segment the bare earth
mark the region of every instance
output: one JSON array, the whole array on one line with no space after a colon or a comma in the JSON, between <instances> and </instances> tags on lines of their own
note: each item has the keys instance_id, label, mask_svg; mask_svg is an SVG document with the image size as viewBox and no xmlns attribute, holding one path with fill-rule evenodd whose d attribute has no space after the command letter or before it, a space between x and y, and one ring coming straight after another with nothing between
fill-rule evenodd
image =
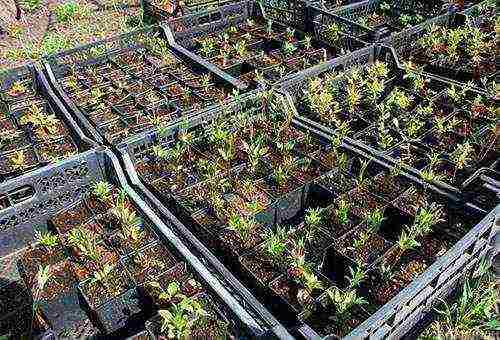
<instances>
[{"instance_id":1,"label":"bare earth","mask_svg":"<svg viewBox=\"0 0 500 340\"><path fill-rule=\"evenodd\" d=\"M0 36L0 69L4 69L19 66L29 61L38 59L44 55L88 43L128 31L134 28L126 21L140 14L139 0L40 0L40 5L32 12L23 9L21 19L16 21L14 0L0 0L0 27L3 32ZM66 2L76 2L81 10L71 21L64 23L59 23L54 12L56 6ZM23 0L18 0L21 4Z\"/></svg>"}]
</instances>

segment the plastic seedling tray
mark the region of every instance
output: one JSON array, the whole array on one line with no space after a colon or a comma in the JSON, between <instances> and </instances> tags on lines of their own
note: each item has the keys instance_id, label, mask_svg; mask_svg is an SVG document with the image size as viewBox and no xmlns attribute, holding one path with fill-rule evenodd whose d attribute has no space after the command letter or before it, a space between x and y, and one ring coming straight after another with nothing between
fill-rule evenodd
<instances>
[{"instance_id":1,"label":"plastic seedling tray","mask_svg":"<svg viewBox=\"0 0 500 340\"><path fill-rule=\"evenodd\" d=\"M164 224L158 217L127 183L117 158L107 149L101 148L85 152L76 157L61 162L58 166L37 170L29 176L21 177L16 184L21 187L31 187L34 193L32 198L2 211L0 215L0 221L11 221L14 227L26 225L32 229L36 226L43 230L50 230L62 240L66 240L68 233L76 228L100 225L104 226L105 217L100 213L96 216L98 223L90 215L87 223L82 218L80 226L74 224L73 229L64 231L53 227L59 223L47 222L60 215L77 221L76 216L86 216L82 211L86 209L93 213L103 212L103 205L95 204L96 200L90 190L99 181L108 181L116 186L111 195L118 200L119 194L118 188L124 191L129 207L134 207L145 228L151 228L153 237L158 237L160 246L172 255L168 258L185 263L187 270L201 285L204 291L209 295L213 305L218 305L232 326L231 332L240 336L251 335L257 337L266 335L267 331L262 321L257 321L254 311L249 313L236 296L227 292L224 280L217 271L209 270L186 246L170 227ZM86 272L81 270L79 262L73 262L77 253L73 250L65 255L67 259L52 265L54 269L69 261L72 266L77 265L74 271L55 270L53 275L62 276L57 282L69 282L68 285L57 286L59 290L49 290L57 296L41 294L41 310L45 319L57 335L64 330L76 335L88 326L88 319L95 325L94 332L102 335L120 328L120 334L132 334L138 324L132 320L135 313L143 314L151 308L143 309L141 293L143 282L135 281L135 276L130 276L128 280L131 290L125 292L126 298L112 299L97 305L92 304L86 294L89 290L78 293L76 282L85 282ZM33 284L33 277L29 275L37 263L22 268L21 275L29 287ZM127 273L132 269L124 263L122 273ZM8 330L10 326L15 328L18 324L6 324L1 330ZM101 243L107 249L115 244ZM66 275L75 272L76 277ZM79 294L84 294L79 298L74 297ZM119 262L125 259L118 257Z\"/></svg>"},{"instance_id":2,"label":"plastic seedling tray","mask_svg":"<svg viewBox=\"0 0 500 340\"><path fill-rule=\"evenodd\" d=\"M35 65L29 65L4 71L0 76L0 109L4 114L0 124L3 132L0 138L0 180L5 181L27 173L78 153L86 148L85 144L81 142L75 132L79 130L72 118L61 109L61 103L54 95L39 67Z\"/></svg>"},{"instance_id":3,"label":"plastic seedling tray","mask_svg":"<svg viewBox=\"0 0 500 340\"><path fill-rule=\"evenodd\" d=\"M259 4L254 1L242 1L226 5L203 14L187 15L164 23L171 31L171 43L175 42L200 58L204 58L214 66L255 88L264 85L272 85L335 56L344 54L364 46L363 42L342 33L332 38L325 33L325 24L332 21L331 15L323 10L310 7L299 1L295 2L274 4L265 2Z\"/></svg>"},{"instance_id":4,"label":"plastic seedling tray","mask_svg":"<svg viewBox=\"0 0 500 340\"><path fill-rule=\"evenodd\" d=\"M469 25L485 29L489 29L488 25L491 25L496 13L495 1L490 0L480 1L480 2L465 9L461 12L466 18L466 23Z\"/></svg>"},{"instance_id":5,"label":"plastic seedling tray","mask_svg":"<svg viewBox=\"0 0 500 340\"><path fill-rule=\"evenodd\" d=\"M334 21L330 23L333 31L340 31L353 36L367 42L376 42L394 33L417 24L444 12L443 5L440 1L392 1L390 3L378 0L366 0L339 7L330 7L330 3L317 4L316 6L323 8L333 15Z\"/></svg>"},{"instance_id":6,"label":"plastic seedling tray","mask_svg":"<svg viewBox=\"0 0 500 340\"><path fill-rule=\"evenodd\" d=\"M211 261L228 267L277 318L286 325L297 326L306 338L352 335L374 336L377 327L364 320L378 320L377 326L396 316L395 326L385 325L380 334L404 335L425 313L420 304L423 298L431 305L437 297L446 295L452 287L442 288L437 292L425 281L426 277L436 272L435 266L446 268L443 258L448 259L460 251L463 256L450 275L462 275L458 266L474 266L478 260L473 254L484 256L492 247L494 211L480 222L487 212L473 206L465 205L454 196L427 186L410 174L401 172L392 189L383 186L392 166L378 159L373 159L368 152L343 143L338 149L348 157L341 168L329 162L331 136L297 120L292 125L297 129L289 132L297 142L295 146L300 164L313 164L315 159L325 165L327 173L318 172L308 183L300 199L294 196L288 207L281 207L268 200L268 206L275 210L274 219L262 224L245 242L228 226L229 211L242 211L241 198L246 197L237 186L248 181L247 166L236 162L215 176L226 177L231 183L223 194L226 215L212 206L208 199L200 202L199 197L211 197L205 189L211 184L200 179L200 165L209 166L218 156L210 147L211 142L198 138L206 132L226 126L237 135L238 126L247 126L241 120L241 110L267 105L257 95L230 105L233 111L201 115L190 121L189 125L173 129L166 135L158 136L153 132L145 137L118 147L133 184L166 216L175 224L177 230L198 250L215 254ZM277 230L277 222L286 228L288 246L281 258L297 255L295 239L307 235L305 225L307 208L321 207L333 223L341 201L353 202L350 220L351 226L332 240L331 224L320 225L319 232L304 244L305 260L324 288L338 287L343 292L347 291L346 277L354 263L362 263L370 278L367 282L380 282L381 265L391 257L406 224L410 224L416 211L409 208L409 202L421 201L420 193L427 201L442 205L448 222L436 225L436 234L429 234L422 249L405 253L409 260L396 261L402 273L412 266L421 263L409 271L415 275L405 279L406 284L379 301L372 296L369 306L363 306L356 312L358 323L342 329L327 328L321 320L334 313L330 307L325 310L321 307L325 297L320 290L312 290L310 297L300 293L301 285L293 279L295 271L287 266L286 261L269 260L264 239L256 236ZM188 132L194 140L189 157L185 158L188 165L180 165L183 181L169 181L169 159L160 160L161 152L153 148L175 149L177 141ZM353 240L361 239L366 227L364 222L367 211L380 208L385 219L376 233L369 236L370 252L353 251ZM365 198L357 189L364 159L371 159L366 176L378 184L368 184L372 190ZM265 170L252 176L253 188L263 188L263 194L273 192L260 178L266 178ZM290 112L286 100L279 96L274 101L273 112ZM405 285L426 287L424 293L402 290ZM439 239L443 246L432 250L430 239ZM266 200L258 190L252 194L260 203ZM369 294L369 287L362 283L358 294ZM305 153L313 158L313 162L303 162L299 157ZM265 156L268 163L273 163L274 151ZM303 173L294 175L296 179L305 178ZM288 210L296 204L300 205L300 209ZM304 136L301 132L307 131L310 138ZM277 216L287 216L281 221Z\"/></svg>"},{"instance_id":7,"label":"plastic seedling tray","mask_svg":"<svg viewBox=\"0 0 500 340\"><path fill-rule=\"evenodd\" d=\"M286 92L295 108L298 119L305 124L329 133L338 132L337 126L341 122L346 126L347 143L368 151L377 157L381 157L391 164L401 162L413 174L427 180L432 184L455 194L469 196L467 184L478 176L476 172L484 168L494 169L494 164L499 152L493 149L494 139L488 127L493 118L490 116L481 118L474 116L480 106L494 111L495 102L484 98L481 92L461 87L455 87L437 77L423 74L417 78L425 82L424 87L418 87L411 81L408 73L399 67L392 50L382 46L372 46L354 53L350 56L336 59L312 69L285 83L281 88ZM375 70L377 65L385 67L386 75L379 80L383 90L376 99L362 98L356 107L351 108L347 102L348 94L356 84L362 84L361 80L355 81L349 89L346 82L357 75L364 77L363 70ZM458 165L461 149L469 146L478 154L477 158L472 157L464 166ZM378 125L381 113L371 108L374 99L375 105L383 105L385 110L384 127ZM311 105L321 98L328 98L329 93L334 93L325 106ZM442 132L443 126L438 125L444 121L455 124L449 132ZM454 101L451 91L455 89L465 95ZM403 114L399 114L399 109L394 110L397 99L404 107ZM332 78L327 78L336 70L344 71L343 75ZM493 172L482 173L484 178L491 176L498 181L498 176ZM337 92L346 98L345 102L337 100ZM432 155L438 158L433 161L428 158ZM412 112L411 119L404 112ZM419 117L430 114L422 121ZM471 104L477 98L479 104ZM446 137L447 143L440 142ZM490 202L490 210L495 202ZM332 115L333 109L338 111ZM351 74L350 70L357 71Z\"/></svg>"},{"instance_id":8,"label":"plastic seedling tray","mask_svg":"<svg viewBox=\"0 0 500 340\"><path fill-rule=\"evenodd\" d=\"M393 47L396 52L400 65L410 59L417 67L421 67L426 74L431 74L453 84L464 86L471 82L476 89L487 94L493 92L492 85L497 74L495 63L495 35L493 25L490 19L494 11L490 2L480 6L476 6L464 11L465 15L460 13L449 13L432 19L413 27L396 33L380 42ZM471 33L464 35L462 44L473 41L472 35L481 34L480 39L486 44L480 50L481 55L478 64L473 63L475 58L468 52L458 52L456 60L450 60L444 52L431 52L435 46L425 46L425 39L434 34L444 36L457 29L469 29ZM469 51L470 46L464 46L464 51Z\"/></svg>"},{"instance_id":9,"label":"plastic seedling tray","mask_svg":"<svg viewBox=\"0 0 500 340\"><path fill-rule=\"evenodd\" d=\"M45 68L57 94L88 135L98 143L116 144L151 127L159 128L180 121L193 114L212 109L235 88L242 88L238 81L222 74L191 58L188 53L169 46L163 31L159 26L125 34L114 38L83 46L73 50L63 52L46 60Z\"/></svg>"}]
</instances>

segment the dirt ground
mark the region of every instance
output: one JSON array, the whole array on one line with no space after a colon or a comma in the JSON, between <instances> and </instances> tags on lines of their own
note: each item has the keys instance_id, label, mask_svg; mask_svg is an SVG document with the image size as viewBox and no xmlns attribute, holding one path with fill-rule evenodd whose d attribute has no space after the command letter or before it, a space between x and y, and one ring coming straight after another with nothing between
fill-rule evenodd
<instances>
[{"instance_id":1,"label":"dirt ground","mask_svg":"<svg viewBox=\"0 0 500 340\"><path fill-rule=\"evenodd\" d=\"M28 61L38 59L43 56L115 35L131 30L138 24L140 16L139 0L17 0L22 9L21 19L16 21L16 8L14 0L0 0L0 69L4 69L22 65ZM58 8L65 3L71 3L77 10L68 20L62 20L56 15Z\"/></svg>"}]
</instances>

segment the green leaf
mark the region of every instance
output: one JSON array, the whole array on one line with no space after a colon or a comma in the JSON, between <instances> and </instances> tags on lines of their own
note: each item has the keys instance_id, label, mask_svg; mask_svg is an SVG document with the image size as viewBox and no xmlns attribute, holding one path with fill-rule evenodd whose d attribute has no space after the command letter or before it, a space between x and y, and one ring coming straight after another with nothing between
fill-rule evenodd
<instances>
[{"instance_id":1,"label":"green leaf","mask_svg":"<svg viewBox=\"0 0 500 340\"><path fill-rule=\"evenodd\" d=\"M492 319L486 325L489 330L494 331L500 331L500 320Z\"/></svg>"},{"instance_id":2,"label":"green leaf","mask_svg":"<svg viewBox=\"0 0 500 340\"><path fill-rule=\"evenodd\" d=\"M180 288L178 282L176 281L174 281L170 283L167 288L167 292L170 296L174 296L175 295L179 292Z\"/></svg>"}]
</instances>

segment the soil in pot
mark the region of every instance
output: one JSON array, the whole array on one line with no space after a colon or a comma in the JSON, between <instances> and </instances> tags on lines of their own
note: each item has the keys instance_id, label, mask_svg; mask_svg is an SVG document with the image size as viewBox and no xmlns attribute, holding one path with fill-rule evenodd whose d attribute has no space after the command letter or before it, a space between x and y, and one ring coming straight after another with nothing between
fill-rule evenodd
<instances>
[{"instance_id":1,"label":"soil in pot","mask_svg":"<svg viewBox=\"0 0 500 340\"><path fill-rule=\"evenodd\" d=\"M65 234L72 229L83 224L93 216L87 208L86 204L82 201L71 207L60 212L51 219L49 224L51 224L55 230L60 234Z\"/></svg>"},{"instance_id":2,"label":"soil in pot","mask_svg":"<svg viewBox=\"0 0 500 340\"><path fill-rule=\"evenodd\" d=\"M373 192L389 201L391 201L395 199L407 189L408 185L406 181L401 178L396 176L392 176L389 172L385 172L375 176L373 182L371 183L372 191Z\"/></svg>"},{"instance_id":3,"label":"soil in pot","mask_svg":"<svg viewBox=\"0 0 500 340\"><path fill-rule=\"evenodd\" d=\"M279 296L288 304L290 308L298 314L303 311L312 308L314 302L314 298L320 295L321 290L315 290L310 297L310 301L306 302L301 300L300 296L302 296L301 291L304 287L295 281L291 279L289 279L286 275L282 275L270 283L269 287L273 292Z\"/></svg>"},{"instance_id":4,"label":"soil in pot","mask_svg":"<svg viewBox=\"0 0 500 340\"><path fill-rule=\"evenodd\" d=\"M32 287L35 283L38 271L39 271L40 267L53 266L65 260L69 256L63 246L58 244L54 247L47 247L40 245L28 248L23 255L18 261L18 266L22 277L27 287Z\"/></svg>"},{"instance_id":5,"label":"soil in pot","mask_svg":"<svg viewBox=\"0 0 500 340\"><path fill-rule=\"evenodd\" d=\"M339 196L355 187L355 183L352 178L351 178L344 173L338 170L339 169L334 169L333 171L317 179L316 182L319 186L320 185L330 192L335 197Z\"/></svg>"},{"instance_id":6,"label":"soil in pot","mask_svg":"<svg viewBox=\"0 0 500 340\"><path fill-rule=\"evenodd\" d=\"M250 275L257 279L257 280L262 287L266 287L269 283L280 275L280 273L277 269L275 265L271 262L267 256L258 251L255 251L244 255L239 258L240 263L246 270Z\"/></svg>"},{"instance_id":7,"label":"soil in pot","mask_svg":"<svg viewBox=\"0 0 500 340\"><path fill-rule=\"evenodd\" d=\"M364 264L365 265L370 265L380 259L383 254L389 249L390 244L377 234L369 231L365 224L361 224L351 232L345 235L339 240L336 243L336 249L347 257L352 258L355 262Z\"/></svg>"},{"instance_id":8,"label":"soil in pot","mask_svg":"<svg viewBox=\"0 0 500 340\"><path fill-rule=\"evenodd\" d=\"M310 313L303 321L308 325L322 337L332 335L335 337L342 338L364 321L369 316L360 308L356 308L353 310L342 316L337 313L334 306L330 305L325 307L326 306L319 305L314 312Z\"/></svg>"},{"instance_id":9,"label":"soil in pot","mask_svg":"<svg viewBox=\"0 0 500 340\"><path fill-rule=\"evenodd\" d=\"M131 286L130 278L126 274L126 273L121 266L115 266L111 271L107 277L105 283L96 280L90 279L80 283L80 289L91 309L95 310L107 302L117 297L127 291Z\"/></svg>"},{"instance_id":10,"label":"soil in pot","mask_svg":"<svg viewBox=\"0 0 500 340\"><path fill-rule=\"evenodd\" d=\"M142 284L147 281L156 280L160 274L174 266L177 261L167 248L160 243L157 242L141 250L138 254L132 255L125 260L125 265L128 270L137 284Z\"/></svg>"},{"instance_id":11,"label":"soil in pot","mask_svg":"<svg viewBox=\"0 0 500 340\"><path fill-rule=\"evenodd\" d=\"M356 227L361 220L349 212L350 208L348 203L344 201L347 212L343 215L344 214L339 207L339 203L337 202L326 209L324 216L325 216L324 221L322 225L322 229L333 238L337 239L341 237Z\"/></svg>"},{"instance_id":12,"label":"soil in pot","mask_svg":"<svg viewBox=\"0 0 500 340\"><path fill-rule=\"evenodd\" d=\"M218 236L224 247L232 252L237 256L241 255L247 251L251 250L253 248L262 241L261 235L262 231L258 228L250 232L247 239L243 240L238 233L232 230L228 229L224 229L220 232Z\"/></svg>"}]
</instances>

